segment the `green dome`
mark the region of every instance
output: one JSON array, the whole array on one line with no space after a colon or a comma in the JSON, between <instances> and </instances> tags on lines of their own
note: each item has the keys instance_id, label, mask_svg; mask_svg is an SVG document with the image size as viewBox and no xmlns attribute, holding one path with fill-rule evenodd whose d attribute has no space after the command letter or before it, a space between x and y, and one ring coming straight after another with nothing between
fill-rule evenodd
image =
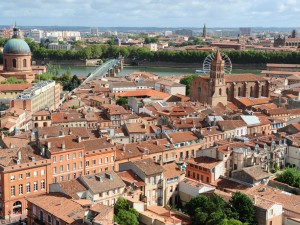
<instances>
[{"instance_id":1,"label":"green dome","mask_svg":"<svg viewBox=\"0 0 300 225\"><path fill-rule=\"evenodd\" d=\"M20 39L15 38L8 40L6 44L4 46L3 53L6 54L31 54L31 53L30 49L28 45L25 41L21 39Z\"/></svg>"}]
</instances>

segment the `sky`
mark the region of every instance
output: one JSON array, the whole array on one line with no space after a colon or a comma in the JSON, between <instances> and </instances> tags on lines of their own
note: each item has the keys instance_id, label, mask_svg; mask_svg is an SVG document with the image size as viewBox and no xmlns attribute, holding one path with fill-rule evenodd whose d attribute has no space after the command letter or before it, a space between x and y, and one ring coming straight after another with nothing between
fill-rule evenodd
<instances>
[{"instance_id":1,"label":"sky","mask_svg":"<svg viewBox=\"0 0 300 225\"><path fill-rule=\"evenodd\" d=\"M5 25L13 24L15 20L19 26L24 26L76 26L99 27L202 27L204 23L209 27L300 27L300 0L0 0L0 24Z\"/></svg>"}]
</instances>

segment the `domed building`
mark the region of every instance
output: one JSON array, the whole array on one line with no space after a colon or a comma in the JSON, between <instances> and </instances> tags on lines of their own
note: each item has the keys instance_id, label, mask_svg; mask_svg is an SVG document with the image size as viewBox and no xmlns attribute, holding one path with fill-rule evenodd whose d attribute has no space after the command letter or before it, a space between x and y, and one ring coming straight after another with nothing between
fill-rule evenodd
<instances>
[{"instance_id":1,"label":"domed building","mask_svg":"<svg viewBox=\"0 0 300 225\"><path fill-rule=\"evenodd\" d=\"M8 40L3 49L3 71L0 72L0 75L6 78L12 77L16 77L17 79L26 80L29 84L35 79L35 75L46 71L46 66L31 66L31 53L30 48L26 42L20 37L20 29L15 26L13 30L13 34L12 39Z\"/></svg>"}]
</instances>

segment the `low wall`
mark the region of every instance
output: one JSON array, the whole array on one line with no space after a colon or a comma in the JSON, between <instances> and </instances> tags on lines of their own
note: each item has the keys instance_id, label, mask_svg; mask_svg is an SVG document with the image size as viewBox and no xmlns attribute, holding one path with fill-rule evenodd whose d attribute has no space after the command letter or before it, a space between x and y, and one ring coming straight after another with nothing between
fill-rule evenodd
<instances>
[{"instance_id":1,"label":"low wall","mask_svg":"<svg viewBox=\"0 0 300 225\"><path fill-rule=\"evenodd\" d=\"M80 66L94 66L100 63L98 62L101 62L101 59L91 59L87 60L33 60L35 61L37 65L44 65L48 64L57 65L63 65Z\"/></svg>"},{"instance_id":2,"label":"low wall","mask_svg":"<svg viewBox=\"0 0 300 225\"><path fill-rule=\"evenodd\" d=\"M298 194L299 196L300 194L300 190L299 188L295 188L284 183L278 182L280 181L273 180L269 180L268 185L268 186L282 190L286 192L294 192Z\"/></svg>"}]
</instances>

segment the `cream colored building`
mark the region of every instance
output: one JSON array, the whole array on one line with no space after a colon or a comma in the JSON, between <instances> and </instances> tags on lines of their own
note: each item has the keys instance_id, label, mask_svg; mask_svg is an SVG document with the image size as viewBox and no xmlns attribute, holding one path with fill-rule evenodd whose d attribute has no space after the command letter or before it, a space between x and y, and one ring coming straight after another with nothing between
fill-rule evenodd
<instances>
[{"instance_id":1,"label":"cream colored building","mask_svg":"<svg viewBox=\"0 0 300 225\"><path fill-rule=\"evenodd\" d=\"M55 81L42 81L29 88L25 90L19 95L14 99L11 102L11 107L14 107L30 111L32 113L34 113L42 109L46 108L51 110L55 110L58 106L57 102L57 95L59 95L61 90L55 83Z\"/></svg>"}]
</instances>

